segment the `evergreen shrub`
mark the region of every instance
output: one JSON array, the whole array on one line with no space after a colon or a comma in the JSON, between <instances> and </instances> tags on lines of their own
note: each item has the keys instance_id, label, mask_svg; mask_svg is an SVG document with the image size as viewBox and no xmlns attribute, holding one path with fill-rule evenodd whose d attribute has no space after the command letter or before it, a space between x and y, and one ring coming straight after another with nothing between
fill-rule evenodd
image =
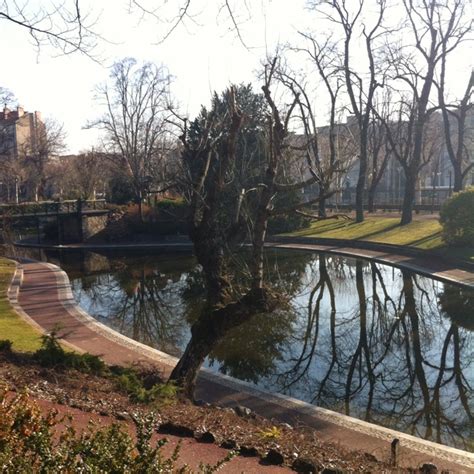
<instances>
[{"instance_id":1,"label":"evergreen shrub","mask_svg":"<svg viewBox=\"0 0 474 474\"><path fill-rule=\"evenodd\" d=\"M442 236L445 243L450 246L463 246L474 247L474 186L463 191L456 193L447 201L443 205L440 212L440 222L443 227Z\"/></svg>"}]
</instances>

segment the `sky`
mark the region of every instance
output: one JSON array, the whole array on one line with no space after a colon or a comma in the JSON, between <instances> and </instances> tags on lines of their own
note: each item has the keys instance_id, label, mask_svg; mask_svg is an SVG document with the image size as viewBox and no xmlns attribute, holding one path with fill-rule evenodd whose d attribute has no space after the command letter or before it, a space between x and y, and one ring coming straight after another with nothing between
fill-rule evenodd
<instances>
[{"instance_id":1,"label":"sky","mask_svg":"<svg viewBox=\"0 0 474 474\"><path fill-rule=\"evenodd\" d=\"M95 59L79 54L59 56L57 51L44 47L38 54L25 30L5 21L0 21L0 44L2 60L0 86L6 87L14 93L20 105L29 111L38 110L46 117L50 117L64 124L67 135L68 152L75 153L97 145L100 139L97 131L83 129L87 122L95 119L103 113L95 98L95 87L107 80L109 69L115 60L130 56L140 61L149 61L165 65L173 77L172 92L183 113L192 117L198 113L201 104L208 104L212 91L221 91L231 83L252 82L258 87L256 76L266 55L273 52L277 45L295 39L297 30L315 29L315 21L305 8L306 0L247 0L250 9L241 8L245 0L236 0L240 33L246 48L234 32L227 13L218 9L219 0L202 0L191 2L195 9L191 11L193 18L180 25L164 42L159 42L169 29L169 24L150 16L143 18L139 11L130 11L129 0L82 0L83 12L89 11L94 21L94 30L102 36L92 53ZM472 65L465 51L453 59L453 76L450 84L455 92L464 88L464 81ZM160 18L172 19L177 0L164 3L164 10L157 12ZM23 0L32 9L48 1ZM155 0L143 0L147 7L161 2Z\"/></svg>"}]
</instances>

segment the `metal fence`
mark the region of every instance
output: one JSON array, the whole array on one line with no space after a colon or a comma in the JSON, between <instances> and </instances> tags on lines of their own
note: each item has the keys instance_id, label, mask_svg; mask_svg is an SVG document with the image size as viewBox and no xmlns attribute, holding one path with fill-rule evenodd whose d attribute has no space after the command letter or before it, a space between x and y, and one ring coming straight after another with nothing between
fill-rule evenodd
<instances>
[{"instance_id":1,"label":"metal fence","mask_svg":"<svg viewBox=\"0 0 474 474\"><path fill-rule=\"evenodd\" d=\"M63 214L84 213L96 211L105 211L107 208L105 199L95 200L80 200L49 201L33 202L14 204L4 204L0 205L0 216L23 216L27 217L34 216L43 216Z\"/></svg>"}]
</instances>

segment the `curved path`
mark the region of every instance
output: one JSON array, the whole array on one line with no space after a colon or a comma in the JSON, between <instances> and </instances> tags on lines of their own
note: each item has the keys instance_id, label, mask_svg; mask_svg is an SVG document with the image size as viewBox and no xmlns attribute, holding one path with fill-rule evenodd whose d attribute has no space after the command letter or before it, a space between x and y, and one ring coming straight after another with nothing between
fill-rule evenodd
<instances>
[{"instance_id":1,"label":"curved path","mask_svg":"<svg viewBox=\"0 0 474 474\"><path fill-rule=\"evenodd\" d=\"M284 396L259 390L252 385L203 369L199 378L196 396L206 401L224 406L243 405L264 416L297 425L309 426L316 430L321 439L336 443L345 449L358 449L371 453L379 459L389 459L390 443L394 438L400 439L400 450L401 466L417 466L425 462L432 462L440 468L457 472L474 472L474 454L437 444L349 417ZM166 376L177 362L175 358L125 337L99 323L77 306L74 300L67 275L56 265L32 261L24 261L19 266L9 291L10 300L21 315L44 331L51 331L57 323L61 325L64 341L79 351L86 351L100 356L109 364L130 364L141 363L154 366ZM329 250L316 245L300 244L296 248L308 250ZM457 280L458 284L472 284L472 274ZM436 274L437 278L453 280L457 275ZM374 257L381 261L387 257L379 256ZM286 248L290 246L288 242L280 244ZM335 253L343 253L340 248ZM425 266L425 274L430 271ZM441 272L453 271L448 269Z\"/></svg>"},{"instance_id":2,"label":"curved path","mask_svg":"<svg viewBox=\"0 0 474 474\"><path fill-rule=\"evenodd\" d=\"M285 237L274 237L267 245L268 247L329 253L358 258L363 258L409 270L446 282L474 289L474 263L470 263L447 258L425 251L412 248L368 242L354 242L332 239Z\"/></svg>"}]
</instances>

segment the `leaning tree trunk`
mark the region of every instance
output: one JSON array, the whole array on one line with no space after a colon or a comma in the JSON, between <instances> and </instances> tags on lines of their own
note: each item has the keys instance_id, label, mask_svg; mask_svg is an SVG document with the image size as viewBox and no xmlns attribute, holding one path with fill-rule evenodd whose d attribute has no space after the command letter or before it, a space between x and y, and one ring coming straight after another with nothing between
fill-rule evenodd
<instances>
[{"instance_id":1,"label":"leaning tree trunk","mask_svg":"<svg viewBox=\"0 0 474 474\"><path fill-rule=\"evenodd\" d=\"M211 321L204 322L199 320L191 327L191 338L187 345L185 350L171 374L168 380L175 382L182 390L182 394L187 398L193 400L197 376L204 361L207 356L218 343L217 337L213 338L214 328Z\"/></svg>"},{"instance_id":2,"label":"leaning tree trunk","mask_svg":"<svg viewBox=\"0 0 474 474\"><path fill-rule=\"evenodd\" d=\"M240 299L217 309L205 308L198 319L191 328L191 338L182 356L170 375L169 380L175 382L183 391L183 395L190 399L194 398L195 385L199 370L206 357L222 340L230 330L248 321L255 315L261 313L270 313L275 310L278 304L278 299L262 288L253 288Z\"/></svg>"}]
</instances>

